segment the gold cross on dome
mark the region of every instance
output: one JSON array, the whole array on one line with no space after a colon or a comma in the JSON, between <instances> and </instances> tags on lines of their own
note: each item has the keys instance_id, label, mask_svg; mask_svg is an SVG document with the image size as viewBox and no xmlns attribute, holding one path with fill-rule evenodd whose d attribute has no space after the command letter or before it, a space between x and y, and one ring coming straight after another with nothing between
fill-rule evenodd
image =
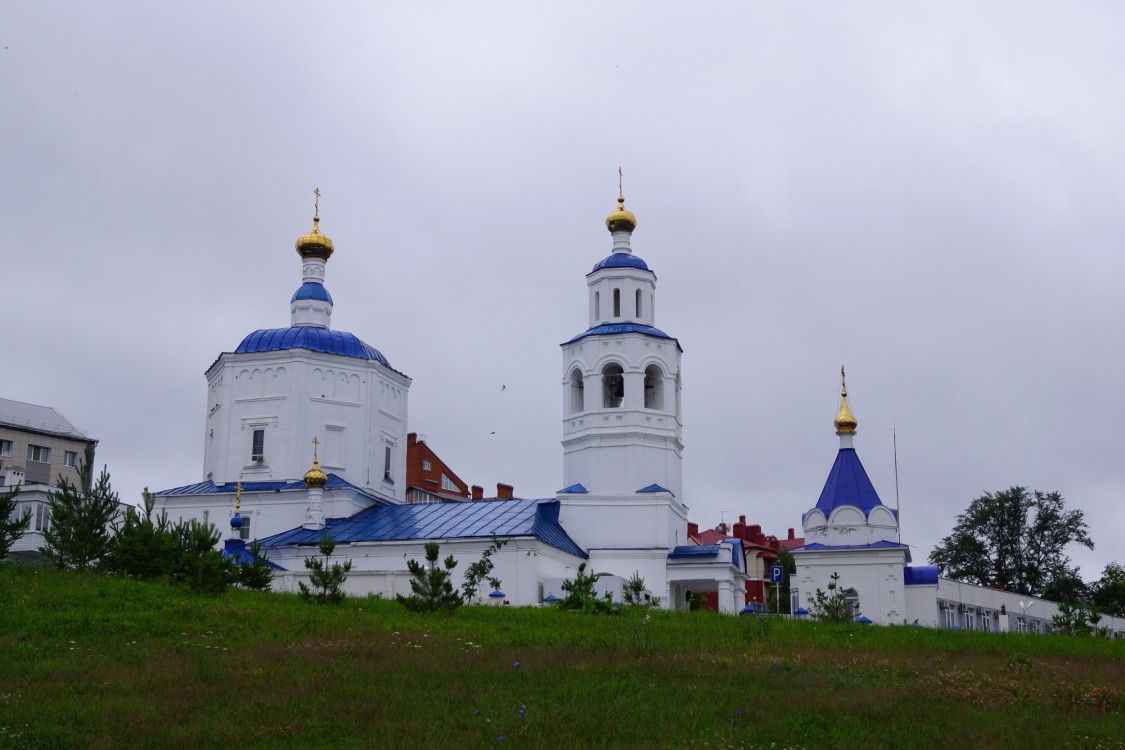
<instances>
[{"instance_id":1,"label":"gold cross on dome","mask_svg":"<svg viewBox=\"0 0 1125 750\"><path fill-rule=\"evenodd\" d=\"M314 203L314 215L318 217L319 213L319 202L320 192L318 187L314 189L315 200Z\"/></svg>"},{"instance_id":2,"label":"gold cross on dome","mask_svg":"<svg viewBox=\"0 0 1125 750\"><path fill-rule=\"evenodd\" d=\"M623 169L619 165L619 198L623 198Z\"/></svg>"},{"instance_id":3,"label":"gold cross on dome","mask_svg":"<svg viewBox=\"0 0 1125 750\"><path fill-rule=\"evenodd\" d=\"M236 505L235 512L238 514L240 506L240 500L242 488L240 481L236 485Z\"/></svg>"},{"instance_id":4,"label":"gold cross on dome","mask_svg":"<svg viewBox=\"0 0 1125 750\"><path fill-rule=\"evenodd\" d=\"M314 437L312 441L314 445L314 463L318 463L318 449L319 441L318 437Z\"/></svg>"}]
</instances>

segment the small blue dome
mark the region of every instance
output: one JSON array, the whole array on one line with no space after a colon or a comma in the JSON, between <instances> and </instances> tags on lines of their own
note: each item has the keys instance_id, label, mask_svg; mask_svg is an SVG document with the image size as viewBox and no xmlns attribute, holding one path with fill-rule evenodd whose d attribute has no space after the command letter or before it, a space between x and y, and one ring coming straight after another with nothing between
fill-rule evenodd
<instances>
[{"instance_id":1,"label":"small blue dome","mask_svg":"<svg viewBox=\"0 0 1125 750\"><path fill-rule=\"evenodd\" d=\"M312 326L295 326L297 327L258 330L246 336L235 351L239 353L254 353L295 349L305 349L313 351L377 361L390 368L388 360L377 350L350 333Z\"/></svg>"},{"instance_id":2,"label":"small blue dome","mask_svg":"<svg viewBox=\"0 0 1125 750\"><path fill-rule=\"evenodd\" d=\"M243 519L240 513L236 512L230 520L230 525L232 530L238 530L242 528L243 524Z\"/></svg>"},{"instance_id":3,"label":"small blue dome","mask_svg":"<svg viewBox=\"0 0 1125 750\"><path fill-rule=\"evenodd\" d=\"M594 266L591 273L604 269L611 268L634 268L646 271L650 271L648 265L638 256L627 253L614 253L601 261Z\"/></svg>"},{"instance_id":4,"label":"small blue dome","mask_svg":"<svg viewBox=\"0 0 1125 750\"><path fill-rule=\"evenodd\" d=\"M304 282L294 294L291 299L291 303L300 300L311 300L324 301L331 305L334 304L331 296L323 284L316 282Z\"/></svg>"}]
</instances>

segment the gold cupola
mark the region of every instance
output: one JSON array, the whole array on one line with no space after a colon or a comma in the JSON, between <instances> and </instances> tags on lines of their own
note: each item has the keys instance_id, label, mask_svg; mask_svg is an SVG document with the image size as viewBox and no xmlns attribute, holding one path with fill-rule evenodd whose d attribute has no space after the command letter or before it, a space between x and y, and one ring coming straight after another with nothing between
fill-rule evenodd
<instances>
[{"instance_id":1,"label":"gold cupola","mask_svg":"<svg viewBox=\"0 0 1125 750\"><path fill-rule=\"evenodd\" d=\"M841 404L834 423L838 435L848 435L856 433L857 421L851 412L848 405L847 399L846 380L844 367L842 364L841 369Z\"/></svg>"},{"instance_id":2,"label":"gold cupola","mask_svg":"<svg viewBox=\"0 0 1125 750\"><path fill-rule=\"evenodd\" d=\"M330 238L320 232L319 227L319 188L313 191L316 196L314 211L313 227L311 231L299 237L295 244L296 251L303 258L319 258L326 260L333 254L334 246Z\"/></svg>"},{"instance_id":3,"label":"gold cupola","mask_svg":"<svg viewBox=\"0 0 1125 750\"><path fill-rule=\"evenodd\" d=\"M617 200L618 204L617 209L608 215L605 222L607 228L612 234L620 231L633 232L636 227L636 218L634 214L624 208L624 200L622 186L622 171L619 167L619 196Z\"/></svg>"},{"instance_id":4,"label":"gold cupola","mask_svg":"<svg viewBox=\"0 0 1125 750\"><path fill-rule=\"evenodd\" d=\"M318 460L318 446L319 442L318 438L314 438L314 460L312 468L304 475L304 481L307 488L322 488L326 485L327 479L327 475L320 470Z\"/></svg>"}]
</instances>

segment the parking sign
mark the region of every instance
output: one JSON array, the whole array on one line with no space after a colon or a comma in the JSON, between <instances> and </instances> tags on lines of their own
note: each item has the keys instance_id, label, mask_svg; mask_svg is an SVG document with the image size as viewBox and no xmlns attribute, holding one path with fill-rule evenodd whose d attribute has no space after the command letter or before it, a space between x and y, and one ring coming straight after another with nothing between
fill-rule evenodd
<instances>
[{"instance_id":1,"label":"parking sign","mask_svg":"<svg viewBox=\"0 0 1125 750\"><path fill-rule=\"evenodd\" d=\"M775 565L770 567L770 583L780 583L784 582L784 568L780 565Z\"/></svg>"}]
</instances>

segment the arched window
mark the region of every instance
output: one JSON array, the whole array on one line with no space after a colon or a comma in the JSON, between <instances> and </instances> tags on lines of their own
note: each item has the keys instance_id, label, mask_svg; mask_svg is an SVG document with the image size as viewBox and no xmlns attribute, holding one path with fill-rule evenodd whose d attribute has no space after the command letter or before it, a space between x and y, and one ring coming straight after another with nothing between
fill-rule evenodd
<instances>
[{"instance_id":1,"label":"arched window","mask_svg":"<svg viewBox=\"0 0 1125 750\"><path fill-rule=\"evenodd\" d=\"M641 305L642 293L640 289L637 289L635 295L636 318L639 320L641 319Z\"/></svg>"},{"instance_id":2,"label":"arched window","mask_svg":"<svg viewBox=\"0 0 1125 750\"><path fill-rule=\"evenodd\" d=\"M584 385L582 373L577 368L572 371L570 378L570 414L576 414L584 410Z\"/></svg>"},{"instance_id":3,"label":"arched window","mask_svg":"<svg viewBox=\"0 0 1125 750\"><path fill-rule=\"evenodd\" d=\"M659 366L652 364L646 368L644 376L644 408L663 411L664 407L664 378L662 370Z\"/></svg>"},{"instance_id":4,"label":"arched window","mask_svg":"<svg viewBox=\"0 0 1125 750\"><path fill-rule=\"evenodd\" d=\"M612 363L605 366L602 371L603 397L603 408L622 408L624 401L624 387L623 368L618 364Z\"/></svg>"},{"instance_id":5,"label":"arched window","mask_svg":"<svg viewBox=\"0 0 1125 750\"><path fill-rule=\"evenodd\" d=\"M621 298L620 289L614 289L613 294L613 315L616 319L621 316Z\"/></svg>"},{"instance_id":6,"label":"arched window","mask_svg":"<svg viewBox=\"0 0 1125 750\"><path fill-rule=\"evenodd\" d=\"M595 321L600 319L600 293L596 291L594 295L594 317Z\"/></svg>"}]
</instances>

